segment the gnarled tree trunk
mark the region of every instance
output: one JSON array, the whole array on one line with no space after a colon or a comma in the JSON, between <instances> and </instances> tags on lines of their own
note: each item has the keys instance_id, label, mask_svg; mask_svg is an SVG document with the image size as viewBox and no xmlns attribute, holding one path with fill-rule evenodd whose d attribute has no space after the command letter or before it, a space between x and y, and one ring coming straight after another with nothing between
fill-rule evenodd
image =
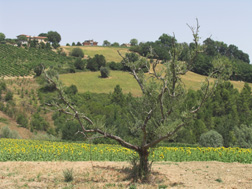
<instances>
[{"instance_id":1,"label":"gnarled tree trunk","mask_svg":"<svg viewBox=\"0 0 252 189\"><path fill-rule=\"evenodd\" d=\"M138 172L138 177L142 180L144 181L145 180L147 181L148 180L148 176L151 170L150 170L151 168L148 160L149 154L148 148L145 148L143 147L141 148L137 151L139 155L139 159Z\"/></svg>"}]
</instances>

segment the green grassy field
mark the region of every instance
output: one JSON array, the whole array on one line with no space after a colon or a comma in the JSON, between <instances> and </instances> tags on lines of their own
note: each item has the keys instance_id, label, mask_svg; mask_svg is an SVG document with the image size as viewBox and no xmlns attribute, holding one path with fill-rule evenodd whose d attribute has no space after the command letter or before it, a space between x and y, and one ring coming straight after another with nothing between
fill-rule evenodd
<instances>
[{"instance_id":1,"label":"green grassy field","mask_svg":"<svg viewBox=\"0 0 252 189\"><path fill-rule=\"evenodd\" d=\"M66 86L70 86L72 84L77 85L78 91L82 93L87 91L97 93L108 93L113 92L115 85L119 84L125 94L131 92L133 96L140 96L141 92L140 88L137 83L134 79L132 75L126 72L116 71L110 71L110 77L105 79L99 77L101 72L82 72L71 74L61 74L60 79ZM204 81L205 77L201 75L192 72L188 72L182 79L188 89L196 90L200 89L201 83ZM244 86L244 82L235 81L231 81L235 88L236 88L240 91ZM249 85L252 87L252 84Z\"/></svg>"},{"instance_id":2,"label":"green grassy field","mask_svg":"<svg viewBox=\"0 0 252 189\"><path fill-rule=\"evenodd\" d=\"M110 47L94 46L96 47L88 46L64 46L63 49L65 49L68 53L72 51L72 49L78 47L82 49L84 53L85 57L87 55L91 57L94 57L95 54L101 54L105 56L107 62L112 62L110 61L119 62L123 59L119 56L119 55L117 51L119 50L122 54L123 55L124 55L128 52L129 52L128 48L122 47Z\"/></svg>"},{"instance_id":3,"label":"green grassy field","mask_svg":"<svg viewBox=\"0 0 252 189\"><path fill-rule=\"evenodd\" d=\"M114 89L117 84L119 84L125 94L130 92L135 96L140 96L141 92L140 88L137 83L134 79L132 75L131 76L128 72L116 71L111 71L110 73L110 77L108 78L100 78L100 72L81 72L73 74L62 74L60 75L60 79L66 86L70 86L72 84L76 85L78 89L78 91L82 93L87 91L95 93L106 93L113 92Z\"/></svg>"},{"instance_id":4,"label":"green grassy field","mask_svg":"<svg viewBox=\"0 0 252 189\"><path fill-rule=\"evenodd\" d=\"M205 80L205 76L200 75L192 72L187 72L187 74L182 76L182 80L186 86L187 89L191 89L196 90L200 89L201 83ZM245 82L241 81L229 81L233 84L234 88L236 88L240 91L241 91L243 87ZM251 88L252 86L252 84L250 83L249 84ZM214 79L210 79L210 81L214 81Z\"/></svg>"}]
</instances>

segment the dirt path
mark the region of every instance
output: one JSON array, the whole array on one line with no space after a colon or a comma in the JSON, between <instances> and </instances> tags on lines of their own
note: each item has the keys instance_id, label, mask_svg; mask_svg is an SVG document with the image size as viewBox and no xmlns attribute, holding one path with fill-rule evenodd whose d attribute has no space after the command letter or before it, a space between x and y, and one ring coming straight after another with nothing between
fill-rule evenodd
<instances>
[{"instance_id":1,"label":"dirt path","mask_svg":"<svg viewBox=\"0 0 252 189\"><path fill-rule=\"evenodd\" d=\"M17 79L17 78L21 79L25 78L23 79L30 79L34 78L34 75L31 75L27 76L7 76L1 77L6 80L13 79Z\"/></svg>"},{"instance_id":2,"label":"dirt path","mask_svg":"<svg viewBox=\"0 0 252 189\"><path fill-rule=\"evenodd\" d=\"M132 185L131 180L127 180L129 163L124 162L0 162L0 188L31 188L128 188ZM158 162L153 164L153 173L151 177L151 183L147 184L134 184L139 188L160 188L161 186L169 188L198 188L202 189L209 188L228 188L232 189L239 188L252 188L252 164L209 162L184 162L180 163L174 162ZM69 183L64 182L63 171L67 169L73 169L74 180Z\"/></svg>"}]
</instances>

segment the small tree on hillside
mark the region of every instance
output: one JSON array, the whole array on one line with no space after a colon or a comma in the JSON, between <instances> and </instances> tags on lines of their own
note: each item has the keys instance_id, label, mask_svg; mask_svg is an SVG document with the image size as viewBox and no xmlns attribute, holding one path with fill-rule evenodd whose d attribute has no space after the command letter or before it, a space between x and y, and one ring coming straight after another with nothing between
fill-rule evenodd
<instances>
[{"instance_id":1,"label":"small tree on hillside","mask_svg":"<svg viewBox=\"0 0 252 189\"><path fill-rule=\"evenodd\" d=\"M104 67L102 65L100 69L101 77L104 78L108 78L109 76L110 71L108 67Z\"/></svg>"},{"instance_id":2,"label":"small tree on hillside","mask_svg":"<svg viewBox=\"0 0 252 189\"><path fill-rule=\"evenodd\" d=\"M119 47L121 45L117 42L113 42L115 43L111 44L111 46L115 47Z\"/></svg>"},{"instance_id":3,"label":"small tree on hillside","mask_svg":"<svg viewBox=\"0 0 252 189\"><path fill-rule=\"evenodd\" d=\"M86 68L92 71L99 71L102 66L105 67L106 65L106 60L104 56L103 55L99 55L97 54L92 58L88 59Z\"/></svg>"},{"instance_id":4,"label":"small tree on hillside","mask_svg":"<svg viewBox=\"0 0 252 189\"><path fill-rule=\"evenodd\" d=\"M5 40L5 36L4 33L0 33L0 42L4 41Z\"/></svg>"},{"instance_id":5,"label":"small tree on hillside","mask_svg":"<svg viewBox=\"0 0 252 189\"><path fill-rule=\"evenodd\" d=\"M71 53L71 56L83 58L84 57L84 53L81 48L74 48Z\"/></svg>"},{"instance_id":6,"label":"small tree on hillside","mask_svg":"<svg viewBox=\"0 0 252 189\"><path fill-rule=\"evenodd\" d=\"M108 40L104 40L103 42L103 46L110 46L111 44Z\"/></svg>"},{"instance_id":7,"label":"small tree on hillside","mask_svg":"<svg viewBox=\"0 0 252 189\"><path fill-rule=\"evenodd\" d=\"M54 31L49 31L47 34L48 41L52 43L52 45L55 49L60 46L59 43L61 40L61 36L58 32Z\"/></svg>"},{"instance_id":8,"label":"small tree on hillside","mask_svg":"<svg viewBox=\"0 0 252 189\"><path fill-rule=\"evenodd\" d=\"M54 31L50 31L48 32L46 37L47 37L49 42L54 43L59 43L61 40L61 36L58 32Z\"/></svg>"},{"instance_id":9,"label":"small tree on hillside","mask_svg":"<svg viewBox=\"0 0 252 189\"><path fill-rule=\"evenodd\" d=\"M85 68L85 63L79 56L79 59L78 57L74 63L75 68L80 70L84 70Z\"/></svg>"},{"instance_id":10,"label":"small tree on hillside","mask_svg":"<svg viewBox=\"0 0 252 189\"><path fill-rule=\"evenodd\" d=\"M134 38L130 40L131 47L132 46L134 46L138 45L138 40Z\"/></svg>"},{"instance_id":11,"label":"small tree on hillside","mask_svg":"<svg viewBox=\"0 0 252 189\"><path fill-rule=\"evenodd\" d=\"M221 64L216 65L216 69L211 76L217 77L217 79L211 87L210 86L209 78L207 77L205 83L202 88L202 93L201 100L193 106L188 107L184 105L185 99L187 92L181 80L181 76L185 74L190 66L184 62L177 61L177 58L181 52L177 44L174 36L172 39L172 47L170 52L172 59L172 61L165 63L162 67L157 70L158 61L153 63L151 72L146 76L141 69L147 65L147 59L145 62L141 60L132 62L128 58L123 56L119 53L123 59L123 63L129 67L133 76L137 82L142 92L142 97L137 99L133 104L135 108L131 114L134 115L132 120L128 119L128 125L136 138L135 143L130 143L121 137L115 135L113 128L92 120L84 114L79 112L67 99L56 80L47 76L48 81L55 85L60 97L60 101L52 105L57 107L59 111L72 116L77 119L82 129L82 132L85 137L89 133L95 133L108 138L115 140L122 146L135 151L139 156L139 162L137 165L136 176L142 180L148 179L148 175L150 172L150 166L149 162L150 148L155 147L157 144L174 136L177 131L178 131L192 121L196 112L198 112L208 98L212 93L221 78L221 74L224 68ZM199 39L198 34L199 26L197 21L197 28L189 27L192 31L196 48L191 54L190 62L191 64L199 49L198 42ZM150 47L150 55L152 55L154 51Z\"/></svg>"},{"instance_id":12,"label":"small tree on hillside","mask_svg":"<svg viewBox=\"0 0 252 189\"><path fill-rule=\"evenodd\" d=\"M37 36L46 37L49 35L46 33L41 33Z\"/></svg>"},{"instance_id":13,"label":"small tree on hillside","mask_svg":"<svg viewBox=\"0 0 252 189\"><path fill-rule=\"evenodd\" d=\"M43 68L42 64L37 65L34 69L34 73L35 71L36 76L40 76L42 74Z\"/></svg>"}]
</instances>

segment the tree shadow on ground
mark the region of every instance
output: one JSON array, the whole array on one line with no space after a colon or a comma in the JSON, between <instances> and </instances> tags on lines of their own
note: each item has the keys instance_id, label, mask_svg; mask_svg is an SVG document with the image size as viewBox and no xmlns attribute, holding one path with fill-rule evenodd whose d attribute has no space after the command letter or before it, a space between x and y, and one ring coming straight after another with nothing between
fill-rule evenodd
<instances>
[{"instance_id":1,"label":"tree shadow on ground","mask_svg":"<svg viewBox=\"0 0 252 189\"><path fill-rule=\"evenodd\" d=\"M146 183L139 180L136 182L135 181L134 177L135 175L136 174L131 171L133 170L131 166L127 167L120 168L108 166L102 166L96 165L92 168L95 169L104 170L110 172L114 172L117 177L115 181L118 182L122 182L129 181L129 185L133 184L133 183L137 183L142 184L142 183L154 185L159 185L165 183L169 183L169 186L173 187L180 186L184 186L184 183L180 182L172 182L166 175L161 173L157 171L154 171L152 170ZM121 175L119 178L118 175Z\"/></svg>"}]
</instances>

